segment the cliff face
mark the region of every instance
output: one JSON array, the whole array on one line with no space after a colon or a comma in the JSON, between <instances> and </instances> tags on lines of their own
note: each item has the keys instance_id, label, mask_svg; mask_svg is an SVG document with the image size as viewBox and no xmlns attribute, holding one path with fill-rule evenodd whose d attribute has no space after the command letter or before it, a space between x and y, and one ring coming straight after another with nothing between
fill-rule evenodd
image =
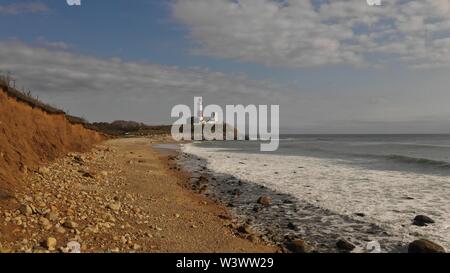
<instances>
[{"instance_id":1,"label":"cliff face","mask_svg":"<svg viewBox=\"0 0 450 273\"><path fill-rule=\"evenodd\" d=\"M0 196L8 193L12 193L17 188L23 186L20 182L22 177L28 172L36 170L39 165L53 160L70 152L82 152L91 148L93 144L97 143L103 140L104 136L94 131L87 129L82 125L69 122L64 113L50 113L45 109L38 106L34 107L8 94L6 88L0 86Z\"/></svg>"}]
</instances>

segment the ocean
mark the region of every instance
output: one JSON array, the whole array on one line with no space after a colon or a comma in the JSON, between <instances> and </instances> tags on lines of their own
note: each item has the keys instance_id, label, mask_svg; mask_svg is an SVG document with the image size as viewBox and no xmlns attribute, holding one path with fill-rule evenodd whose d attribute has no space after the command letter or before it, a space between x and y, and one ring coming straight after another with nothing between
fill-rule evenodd
<instances>
[{"instance_id":1,"label":"ocean","mask_svg":"<svg viewBox=\"0 0 450 273\"><path fill-rule=\"evenodd\" d=\"M280 149L271 153L261 153L259 142L197 142L183 145L184 158L181 163L186 167L197 172L206 172L209 176L219 178L211 181L207 194L230 207L234 214L249 222L269 240L281 241L290 237L299 237L311 241L319 251L334 252L335 240L346 239L356 245L355 252L367 252L367 243L378 242L383 252L405 252L407 245L415 239L427 238L450 250L450 135L282 135L280 139ZM436 222L424 228L412 225L415 215L427 215ZM256 208L255 202L261 194L273 197L273 207L260 209Z\"/></svg>"}]
</instances>

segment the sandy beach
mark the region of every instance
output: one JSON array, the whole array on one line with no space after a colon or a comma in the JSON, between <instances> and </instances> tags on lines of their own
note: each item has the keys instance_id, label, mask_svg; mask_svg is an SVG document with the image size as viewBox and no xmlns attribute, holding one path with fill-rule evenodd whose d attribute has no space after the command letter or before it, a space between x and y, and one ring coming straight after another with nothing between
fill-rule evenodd
<instances>
[{"instance_id":1,"label":"sandy beach","mask_svg":"<svg viewBox=\"0 0 450 273\"><path fill-rule=\"evenodd\" d=\"M148 252L152 253L179 252L233 252L257 253L266 252L277 252L279 248L265 244L257 235L241 232L226 208L188 189L185 184L191 178L189 173L184 172L174 165L174 153L169 151L162 152L151 147L155 142L162 141L148 138L121 138L107 141L98 145L90 152L81 154L73 153L50 164L28 172L25 179L26 188L12 195L2 196L2 210L0 214L0 252L68 252L67 243L76 242L80 244L82 252Z\"/></svg>"}]
</instances>

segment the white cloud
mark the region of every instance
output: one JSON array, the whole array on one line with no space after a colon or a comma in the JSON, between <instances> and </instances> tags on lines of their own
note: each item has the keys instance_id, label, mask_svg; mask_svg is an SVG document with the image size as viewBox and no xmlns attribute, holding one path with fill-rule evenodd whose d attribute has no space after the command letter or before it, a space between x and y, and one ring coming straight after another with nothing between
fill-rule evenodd
<instances>
[{"instance_id":1,"label":"white cloud","mask_svg":"<svg viewBox=\"0 0 450 273\"><path fill-rule=\"evenodd\" d=\"M127 62L119 59L105 59L47 48L37 48L16 41L0 43L0 72L11 71L20 89L24 86L45 101L54 104L76 115L83 116L92 121L109 121L119 119L135 120L154 124L171 123L170 112L174 105L181 104L193 105L193 97L198 95L203 96L206 102L222 105L229 104L280 104L281 128L295 128L297 132L359 133L408 132L448 132L449 128L448 88L450 81L448 77L431 73L427 76L417 72L408 80L397 86L390 78L389 86L395 89L379 86L376 82L367 86L365 81L358 81L322 90L306 90L300 87L286 86L269 81L251 80L242 75L233 75L202 69L186 69L146 63Z\"/></svg>"},{"instance_id":2,"label":"white cloud","mask_svg":"<svg viewBox=\"0 0 450 273\"><path fill-rule=\"evenodd\" d=\"M41 36L37 38L36 41L37 46L43 47L51 49L54 49L67 50L71 48L71 45L65 42L61 41L49 41L44 37Z\"/></svg>"},{"instance_id":3,"label":"white cloud","mask_svg":"<svg viewBox=\"0 0 450 273\"><path fill-rule=\"evenodd\" d=\"M48 100L70 110L74 109L80 113L86 112L93 120L106 120L127 118L153 122L170 121L170 111L173 106L180 103L193 104L193 97L199 95L204 96L205 100L214 101L218 103L258 103L267 102L270 95L280 91L279 86L273 83L262 81L254 81L240 75L230 75L219 72L215 72L204 69L186 69L145 63L125 62L118 59L101 59L43 47L38 48L14 41L0 44L0 71L10 71L17 80L18 88L24 86ZM278 102L279 98L272 101Z\"/></svg>"},{"instance_id":4,"label":"white cloud","mask_svg":"<svg viewBox=\"0 0 450 273\"><path fill-rule=\"evenodd\" d=\"M197 44L193 52L211 56L258 63L269 66L292 67L303 67L340 64L359 65L377 65L389 62L401 63L411 67L450 66L450 56L446 39L450 37L450 23L449 0L383 0L383 7L373 7L368 5L365 0L339 0L325 1L301 0L176 0L172 6L174 18L188 26L193 39Z\"/></svg>"}]
</instances>

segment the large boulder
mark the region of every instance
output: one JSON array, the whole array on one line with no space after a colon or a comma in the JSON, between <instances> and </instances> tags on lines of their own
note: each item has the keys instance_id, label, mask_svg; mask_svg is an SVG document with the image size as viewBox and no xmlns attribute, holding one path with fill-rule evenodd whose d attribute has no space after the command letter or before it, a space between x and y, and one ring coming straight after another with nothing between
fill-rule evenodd
<instances>
[{"instance_id":1,"label":"large boulder","mask_svg":"<svg viewBox=\"0 0 450 273\"><path fill-rule=\"evenodd\" d=\"M441 246L435 243L425 239L420 239L422 240L417 240L409 244L408 251L408 253L445 253L445 249Z\"/></svg>"}]
</instances>

